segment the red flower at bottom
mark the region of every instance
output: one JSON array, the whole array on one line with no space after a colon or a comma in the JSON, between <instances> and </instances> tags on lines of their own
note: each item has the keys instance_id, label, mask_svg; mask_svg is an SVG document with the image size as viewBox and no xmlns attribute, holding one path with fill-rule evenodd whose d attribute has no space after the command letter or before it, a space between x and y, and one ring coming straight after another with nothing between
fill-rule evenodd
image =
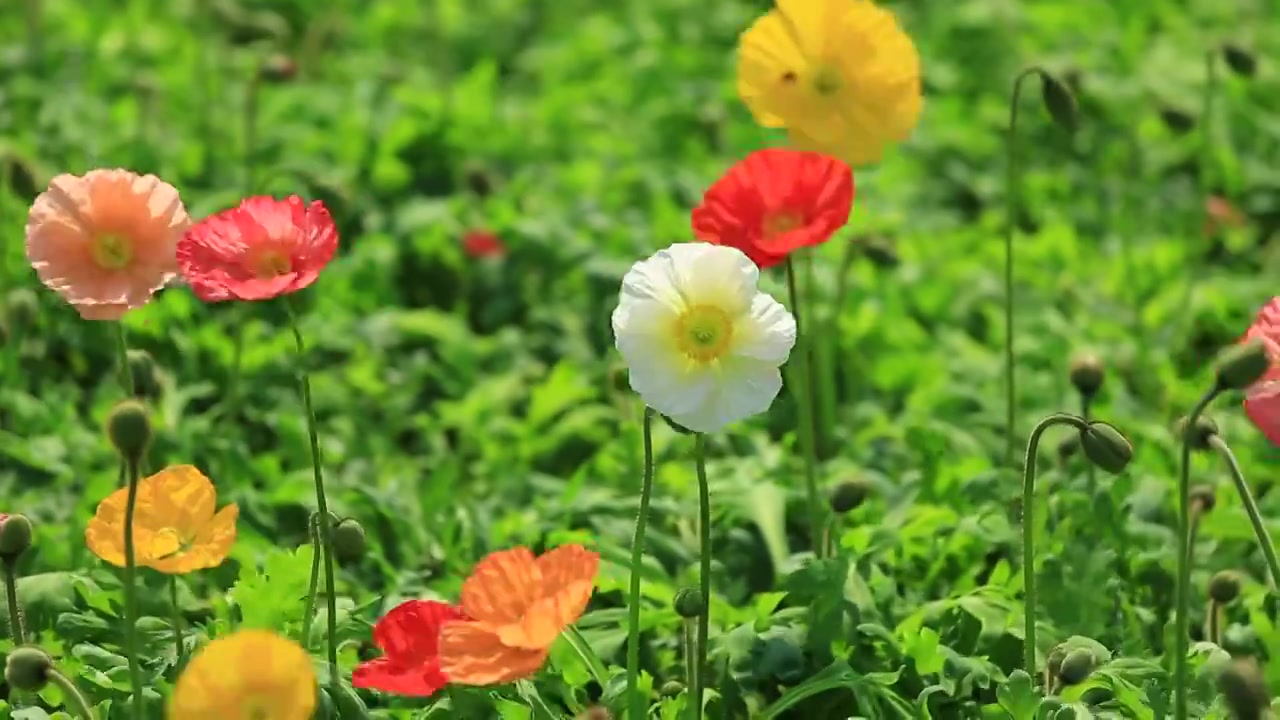
<instances>
[{"instance_id":1,"label":"red flower at bottom","mask_svg":"<svg viewBox=\"0 0 1280 720\"><path fill-rule=\"evenodd\" d=\"M441 629L447 621L468 619L459 608L441 602L417 600L411 600L398 605L378 620L373 629L373 641L384 652L384 656L360 664L353 672L352 683L355 688L370 689L400 695L426 697L432 695L448 683L448 678L441 669L439 656Z\"/></svg>"}]
</instances>

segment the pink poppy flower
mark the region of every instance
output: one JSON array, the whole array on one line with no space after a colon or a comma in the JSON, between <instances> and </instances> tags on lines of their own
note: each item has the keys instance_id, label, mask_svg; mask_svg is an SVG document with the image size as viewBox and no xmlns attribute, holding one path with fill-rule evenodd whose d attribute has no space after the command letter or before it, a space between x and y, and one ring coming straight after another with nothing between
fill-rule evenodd
<instances>
[{"instance_id":1,"label":"pink poppy flower","mask_svg":"<svg viewBox=\"0 0 1280 720\"><path fill-rule=\"evenodd\" d=\"M141 176L123 169L98 169L81 176L63 174L53 178L47 190L38 196L30 209L25 230L25 254L42 282L76 308L82 317L93 320L118 320L129 310L144 306L155 292L166 285L178 272L174 249L191 222L176 189L153 175Z\"/></svg>"},{"instance_id":2,"label":"pink poppy flower","mask_svg":"<svg viewBox=\"0 0 1280 720\"><path fill-rule=\"evenodd\" d=\"M1273 443L1280 447L1280 297L1273 297L1271 301L1260 310L1254 322L1246 333L1244 339L1261 338L1267 346L1272 360L1271 367L1263 378L1247 389L1244 404L1246 414L1259 430Z\"/></svg>"},{"instance_id":3,"label":"pink poppy flower","mask_svg":"<svg viewBox=\"0 0 1280 720\"><path fill-rule=\"evenodd\" d=\"M237 207L209 217L189 229L177 245L177 258L183 278L199 298L207 302L235 299L252 301L269 299L301 290L312 284L337 251L338 233L328 211L321 201L305 202L295 194L281 201L263 195L246 199Z\"/></svg>"}]
</instances>

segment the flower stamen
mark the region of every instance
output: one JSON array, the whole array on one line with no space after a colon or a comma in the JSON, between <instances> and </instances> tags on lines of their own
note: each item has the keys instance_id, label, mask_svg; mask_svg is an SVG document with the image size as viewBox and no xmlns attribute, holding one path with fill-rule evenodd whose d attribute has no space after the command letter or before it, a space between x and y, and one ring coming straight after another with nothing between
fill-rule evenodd
<instances>
[{"instance_id":1,"label":"flower stamen","mask_svg":"<svg viewBox=\"0 0 1280 720\"><path fill-rule=\"evenodd\" d=\"M804 225L803 218L798 214L787 210L766 215L763 224L763 232L766 239L772 239L792 231Z\"/></svg>"},{"instance_id":2,"label":"flower stamen","mask_svg":"<svg viewBox=\"0 0 1280 720\"><path fill-rule=\"evenodd\" d=\"M128 266L133 255L131 243L126 237L112 233L106 233L96 237L93 242L91 250L93 261L101 268L105 270L121 270Z\"/></svg>"},{"instance_id":3,"label":"flower stamen","mask_svg":"<svg viewBox=\"0 0 1280 720\"><path fill-rule=\"evenodd\" d=\"M829 64L822 64L817 67L813 79L813 87L818 94L824 97L830 97L838 93L845 82L839 69Z\"/></svg>"},{"instance_id":4,"label":"flower stamen","mask_svg":"<svg viewBox=\"0 0 1280 720\"><path fill-rule=\"evenodd\" d=\"M692 360L702 363L714 362L727 353L733 337L733 323L728 313L718 307L707 305L696 305L686 310L676 321L676 344L681 353Z\"/></svg>"},{"instance_id":5,"label":"flower stamen","mask_svg":"<svg viewBox=\"0 0 1280 720\"><path fill-rule=\"evenodd\" d=\"M288 256L275 250L266 250L261 253L253 264L253 269L255 276L261 279L268 279L288 274L292 269L292 264Z\"/></svg>"}]
</instances>

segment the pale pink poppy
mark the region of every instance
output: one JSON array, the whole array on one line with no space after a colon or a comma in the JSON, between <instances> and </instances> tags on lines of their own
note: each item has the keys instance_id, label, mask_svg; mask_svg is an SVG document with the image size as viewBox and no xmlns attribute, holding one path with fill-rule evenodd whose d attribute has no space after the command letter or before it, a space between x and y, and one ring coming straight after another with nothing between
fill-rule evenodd
<instances>
[{"instance_id":1,"label":"pale pink poppy","mask_svg":"<svg viewBox=\"0 0 1280 720\"><path fill-rule=\"evenodd\" d=\"M47 190L36 198L30 210L25 230L26 256L42 282L76 308L83 318L94 320L119 320L128 310L140 307L177 274L176 245L191 222L176 189L153 175L142 176L123 169L100 169L78 176L63 174L53 178Z\"/></svg>"},{"instance_id":2,"label":"pale pink poppy","mask_svg":"<svg viewBox=\"0 0 1280 720\"><path fill-rule=\"evenodd\" d=\"M1263 378L1247 389L1244 407L1247 415L1259 430L1273 443L1280 447L1280 297L1274 297L1259 313L1243 339L1261 338L1267 346L1272 360L1271 368Z\"/></svg>"}]
</instances>

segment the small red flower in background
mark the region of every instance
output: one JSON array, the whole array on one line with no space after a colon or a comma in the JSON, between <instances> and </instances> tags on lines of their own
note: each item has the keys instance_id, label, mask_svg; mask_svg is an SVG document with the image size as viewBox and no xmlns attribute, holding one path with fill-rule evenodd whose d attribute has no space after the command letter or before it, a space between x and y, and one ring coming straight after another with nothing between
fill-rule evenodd
<instances>
[{"instance_id":1,"label":"small red flower in background","mask_svg":"<svg viewBox=\"0 0 1280 720\"><path fill-rule=\"evenodd\" d=\"M448 679L441 669L439 656L441 631L446 621L467 619L461 610L448 604L433 601L411 600L398 605L378 620L373 629L373 641L384 652L384 656L362 663L353 671L352 682L354 687L381 691L400 695L425 697L433 694L448 683Z\"/></svg>"},{"instance_id":2,"label":"small red flower in background","mask_svg":"<svg viewBox=\"0 0 1280 720\"><path fill-rule=\"evenodd\" d=\"M1225 228L1237 228L1244 227L1248 222L1247 216L1228 200L1220 196L1212 195L1205 199L1205 218L1202 231L1206 236L1216 235L1219 231Z\"/></svg>"},{"instance_id":3,"label":"small red flower in background","mask_svg":"<svg viewBox=\"0 0 1280 720\"><path fill-rule=\"evenodd\" d=\"M463 247L468 256L475 258L480 258L498 256L505 254L506 248L500 238L494 233L482 230L472 230L465 234L463 240Z\"/></svg>"},{"instance_id":4,"label":"small red flower in background","mask_svg":"<svg viewBox=\"0 0 1280 720\"><path fill-rule=\"evenodd\" d=\"M1247 390L1244 406L1247 415L1256 427L1273 443L1280 447L1280 297L1273 297L1271 301L1260 311L1242 341L1260 337L1267 346L1272 362L1271 367L1264 377Z\"/></svg>"},{"instance_id":5,"label":"small red flower in background","mask_svg":"<svg viewBox=\"0 0 1280 720\"><path fill-rule=\"evenodd\" d=\"M338 242L337 229L323 203L316 201L308 203L295 195L282 200L261 196L245 199L238 207L210 216L187 231L177 245L177 259L183 277L198 297L207 302L230 300L264 300L298 291L310 285L335 254Z\"/></svg>"},{"instance_id":6,"label":"small red flower in background","mask_svg":"<svg viewBox=\"0 0 1280 720\"><path fill-rule=\"evenodd\" d=\"M700 241L739 248L762 269L779 264L797 249L823 243L848 222L854 195L853 170L840 160L818 153L775 148L754 152L735 165L705 192L703 201L692 213L692 231Z\"/></svg>"}]
</instances>

